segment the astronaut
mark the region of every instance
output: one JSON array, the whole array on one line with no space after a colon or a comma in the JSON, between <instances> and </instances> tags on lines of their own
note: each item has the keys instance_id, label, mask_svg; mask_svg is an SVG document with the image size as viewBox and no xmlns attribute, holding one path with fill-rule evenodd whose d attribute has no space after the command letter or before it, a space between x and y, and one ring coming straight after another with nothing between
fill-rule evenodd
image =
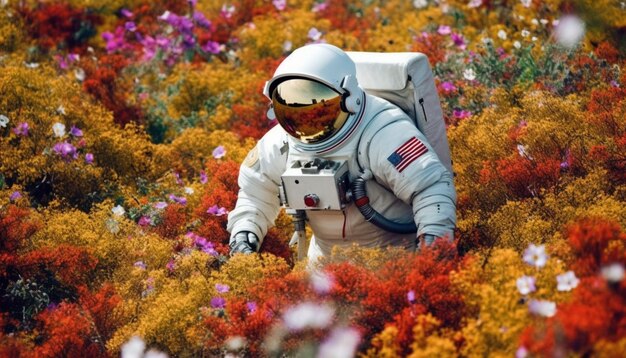
<instances>
[{"instance_id":1,"label":"astronaut","mask_svg":"<svg viewBox=\"0 0 626 358\"><path fill-rule=\"evenodd\" d=\"M343 50L328 44L311 44L297 49L282 62L266 85L264 92L271 102L268 117L279 123L265 134L247 156L241 166L238 181L240 189L235 209L229 213L227 229L231 234L230 242L231 254L257 252L269 228L272 227L281 207L279 192L282 174L296 161L319 159L346 162L351 182L367 173L371 179L366 182L368 205L390 221L396 223L415 223L415 232L401 234L383 229L368 220L353 201L342 210L310 210L305 213L313 233L307 253L310 260L329 255L333 247L357 244L366 247L400 246L412 251L421 245L430 245L437 238L452 240L456 221L456 197L452 173L442 163L423 134L403 111L384 99L367 94L357 83L355 64Z\"/></svg>"}]
</instances>

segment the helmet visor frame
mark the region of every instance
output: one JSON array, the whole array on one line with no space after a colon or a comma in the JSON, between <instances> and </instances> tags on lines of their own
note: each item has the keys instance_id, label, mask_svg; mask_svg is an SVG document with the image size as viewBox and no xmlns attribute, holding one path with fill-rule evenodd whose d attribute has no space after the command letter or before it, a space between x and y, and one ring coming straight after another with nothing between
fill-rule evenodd
<instances>
[{"instance_id":1,"label":"helmet visor frame","mask_svg":"<svg viewBox=\"0 0 626 358\"><path fill-rule=\"evenodd\" d=\"M350 114L343 109L343 95L327 85L313 79L301 77L287 77L271 87L271 101L276 118L280 125L293 137L307 144L320 143L335 135L345 124Z\"/></svg>"}]
</instances>

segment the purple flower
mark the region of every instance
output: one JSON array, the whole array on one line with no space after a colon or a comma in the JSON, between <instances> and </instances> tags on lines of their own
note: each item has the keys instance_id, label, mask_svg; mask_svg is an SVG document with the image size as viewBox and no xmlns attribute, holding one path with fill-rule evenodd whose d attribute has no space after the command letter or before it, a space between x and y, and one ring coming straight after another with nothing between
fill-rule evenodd
<instances>
[{"instance_id":1,"label":"purple flower","mask_svg":"<svg viewBox=\"0 0 626 358\"><path fill-rule=\"evenodd\" d=\"M169 205L165 202L161 201L160 202L156 202L153 206L154 206L154 208L161 210L167 207Z\"/></svg>"},{"instance_id":2,"label":"purple flower","mask_svg":"<svg viewBox=\"0 0 626 358\"><path fill-rule=\"evenodd\" d=\"M171 194L168 196L171 201L172 201L182 205L186 205L187 203L187 199L184 197L180 196L180 197L173 194Z\"/></svg>"},{"instance_id":3,"label":"purple flower","mask_svg":"<svg viewBox=\"0 0 626 358\"><path fill-rule=\"evenodd\" d=\"M19 136L28 136L29 132L29 126L27 122L22 122L18 124L13 130L14 133Z\"/></svg>"},{"instance_id":4,"label":"purple flower","mask_svg":"<svg viewBox=\"0 0 626 358\"><path fill-rule=\"evenodd\" d=\"M133 266L141 269L144 270L147 268L146 264L142 261L139 261L135 262Z\"/></svg>"},{"instance_id":5,"label":"purple flower","mask_svg":"<svg viewBox=\"0 0 626 358\"><path fill-rule=\"evenodd\" d=\"M440 25L437 31L440 35L448 35L451 33L451 29L450 26L444 25Z\"/></svg>"},{"instance_id":6,"label":"purple flower","mask_svg":"<svg viewBox=\"0 0 626 358\"><path fill-rule=\"evenodd\" d=\"M219 54L220 52L220 45L218 42L212 41L207 41L207 42L202 48L203 51L214 54Z\"/></svg>"},{"instance_id":7,"label":"purple flower","mask_svg":"<svg viewBox=\"0 0 626 358\"><path fill-rule=\"evenodd\" d=\"M249 313L251 314L255 312L257 312L256 311L258 307L255 301L250 301L246 303L246 307L247 307Z\"/></svg>"},{"instance_id":8,"label":"purple flower","mask_svg":"<svg viewBox=\"0 0 626 358\"><path fill-rule=\"evenodd\" d=\"M193 245L197 248L203 252L215 257L219 255L215 249L213 243L207 240L207 239L192 232L189 232L185 235L193 240Z\"/></svg>"},{"instance_id":9,"label":"purple flower","mask_svg":"<svg viewBox=\"0 0 626 358\"><path fill-rule=\"evenodd\" d=\"M188 0L188 3L193 7L195 7L197 3L197 0Z\"/></svg>"},{"instance_id":10,"label":"purple flower","mask_svg":"<svg viewBox=\"0 0 626 358\"><path fill-rule=\"evenodd\" d=\"M124 8L120 11L121 15L127 18L131 18L135 15L129 10Z\"/></svg>"},{"instance_id":11,"label":"purple flower","mask_svg":"<svg viewBox=\"0 0 626 358\"><path fill-rule=\"evenodd\" d=\"M215 286L216 289L218 293L225 293L229 292L229 286L224 284L217 283Z\"/></svg>"},{"instance_id":12,"label":"purple flower","mask_svg":"<svg viewBox=\"0 0 626 358\"><path fill-rule=\"evenodd\" d=\"M416 302L416 298L415 291L413 290L411 290L407 292L407 299L410 304L414 304Z\"/></svg>"},{"instance_id":13,"label":"purple flower","mask_svg":"<svg viewBox=\"0 0 626 358\"><path fill-rule=\"evenodd\" d=\"M220 297L213 297L210 302L211 306L212 307L216 309L224 309L226 305L226 301L224 298Z\"/></svg>"},{"instance_id":14,"label":"purple flower","mask_svg":"<svg viewBox=\"0 0 626 358\"><path fill-rule=\"evenodd\" d=\"M213 150L212 154L214 158L219 159L225 156L226 152L225 148L221 145L219 145Z\"/></svg>"},{"instance_id":15,"label":"purple flower","mask_svg":"<svg viewBox=\"0 0 626 358\"><path fill-rule=\"evenodd\" d=\"M125 29L121 27L117 27L114 33L108 32L103 32L102 37L106 43L105 47L108 53L111 53L123 49L128 46L124 38Z\"/></svg>"},{"instance_id":16,"label":"purple flower","mask_svg":"<svg viewBox=\"0 0 626 358\"><path fill-rule=\"evenodd\" d=\"M610 83L611 86L615 88L619 88L620 86L618 82L614 80L613 79Z\"/></svg>"},{"instance_id":17,"label":"purple flower","mask_svg":"<svg viewBox=\"0 0 626 358\"><path fill-rule=\"evenodd\" d=\"M446 81L441 83L441 87L444 92L449 93L457 90L456 86L452 83L448 81Z\"/></svg>"},{"instance_id":18,"label":"purple flower","mask_svg":"<svg viewBox=\"0 0 626 358\"><path fill-rule=\"evenodd\" d=\"M166 268L171 272L173 272L175 270L176 264L175 266L175 261L172 259L171 258L167 264L166 263Z\"/></svg>"},{"instance_id":19,"label":"purple flower","mask_svg":"<svg viewBox=\"0 0 626 358\"><path fill-rule=\"evenodd\" d=\"M209 29L211 29L212 25L211 21L208 20L202 12L196 10L195 12L194 10L192 17L195 22L200 26Z\"/></svg>"},{"instance_id":20,"label":"purple flower","mask_svg":"<svg viewBox=\"0 0 626 358\"><path fill-rule=\"evenodd\" d=\"M208 181L208 177L205 171L204 170L200 172L200 180L201 184L206 184Z\"/></svg>"},{"instance_id":21,"label":"purple flower","mask_svg":"<svg viewBox=\"0 0 626 358\"><path fill-rule=\"evenodd\" d=\"M207 213L217 216L222 216L228 214L228 210L227 210L223 207L219 207L216 205L212 205L207 211Z\"/></svg>"},{"instance_id":22,"label":"purple flower","mask_svg":"<svg viewBox=\"0 0 626 358\"><path fill-rule=\"evenodd\" d=\"M131 21L129 21L125 23L125 28L126 30L131 32L135 32L137 29L135 22Z\"/></svg>"},{"instance_id":23,"label":"purple flower","mask_svg":"<svg viewBox=\"0 0 626 358\"><path fill-rule=\"evenodd\" d=\"M56 154L60 155L63 159L67 160L76 159L78 155L78 154L75 147L71 144L67 142L61 142L54 145L53 150Z\"/></svg>"},{"instance_id":24,"label":"purple flower","mask_svg":"<svg viewBox=\"0 0 626 358\"><path fill-rule=\"evenodd\" d=\"M451 38L455 46L462 50L466 48L466 44L464 39L462 35L461 34L453 33L451 34Z\"/></svg>"},{"instance_id":25,"label":"purple flower","mask_svg":"<svg viewBox=\"0 0 626 358\"><path fill-rule=\"evenodd\" d=\"M83 135L83 131L76 127L77 126L72 126L70 130L70 135L71 135L75 137L82 137Z\"/></svg>"},{"instance_id":26,"label":"purple flower","mask_svg":"<svg viewBox=\"0 0 626 358\"><path fill-rule=\"evenodd\" d=\"M175 180L177 184L182 186L183 184L184 186L184 183L180 176L181 175L177 172L174 172L174 174Z\"/></svg>"},{"instance_id":27,"label":"purple flower","mask_svg":"<svg viewBox=\"0 0 626 358\"><path fill-rule=\"evenodd\" d=\"M10 196L9 198L11 202L15 202L16 201L22 197L21 193L18 191L14 191Z\"/></svg>"},{"instance_id":28,"label":"purple flower","mask_svg":"<svg viewBox=\"0 0 626 358\"><path fill-rule=\"evenodd\" d=\"M94 160L94 155L91 153L86 153L85 156L85 162L88 164L92 164Z\"/></svg>"},{"instance_id":29,"label":"purple flower","mask_svg":"<svg viewBox=\"0 0 626 358\"><path fill-rule=\"evenodd\" d=\"M560 167L562 170L566 170L569 169L572 161L571 154L569 150L570 149L566 150L566 151L564 160L560 163Z\"/></svg>"},{"instance_id":30,"label":"purple flower","mask_svg":"<svg viewBox=\"0 0 626 358\"><path fill-rule=\"evenodd\" d=\"M57 60L59 67L60 68L64 70L68 69L69 65L65 57L56 55L56 56L53 57Z\"/></svg>"}]
</instances>

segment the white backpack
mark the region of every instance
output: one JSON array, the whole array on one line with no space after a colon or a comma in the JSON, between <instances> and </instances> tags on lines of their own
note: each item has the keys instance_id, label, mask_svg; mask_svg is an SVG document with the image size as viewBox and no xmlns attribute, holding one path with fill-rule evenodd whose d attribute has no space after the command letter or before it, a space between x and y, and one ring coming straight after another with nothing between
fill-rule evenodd
<instances>
[{"instance_id":1,"label":"white backpack","mask_svg":"<svg viewBox=\"0 0 626 358\"><path fill-rule=\"evenodd\" d=\"M444 166L453 174L449 146L446 133L446 128L441 107L430 64L427 57L423 53L413 52L379 53L374 52L346 52L356 64L356 75L359 85L368 93L385 99L398 106L413 119L417 127L426 137Z\"/></svg>"}]
</instances>

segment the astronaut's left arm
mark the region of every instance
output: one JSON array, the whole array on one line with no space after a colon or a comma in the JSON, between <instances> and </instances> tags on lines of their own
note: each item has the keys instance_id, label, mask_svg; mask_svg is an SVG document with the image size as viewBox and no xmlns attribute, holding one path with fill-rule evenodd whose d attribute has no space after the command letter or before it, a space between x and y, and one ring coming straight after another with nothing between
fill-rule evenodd
<instances>
[{"instance_id":1,"label":"astronaut's left arm","mask_svg":"<svg viewBox=\"0 0 626 358\"><path fill-rule=\"evenodd\" d=\"M417 228L417 236L426 235L432 241L432 234L436 237L447 237L452 241L456 222L456 194L452 175L440 161L423 134L411 123L407 120L394 122L378 131L375 135L368 149L370 167L375 179L394 193L399 199L412 206L415 221Z\"/></svg>"}]
</instances>

